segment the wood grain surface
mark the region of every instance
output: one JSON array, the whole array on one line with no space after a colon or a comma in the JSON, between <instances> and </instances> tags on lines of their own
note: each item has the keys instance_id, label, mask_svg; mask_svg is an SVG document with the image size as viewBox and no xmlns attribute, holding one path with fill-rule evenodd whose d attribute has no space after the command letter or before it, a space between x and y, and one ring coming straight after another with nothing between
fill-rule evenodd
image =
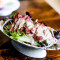
<instances>
[{"instance_id":1,"label":"wood grain surface","mask_svg":"<svg viewBox=\"0 0 60 60\"><path fill-rule=\"evenodd\" d=\"M39 19L39 22L43 22L46 23L48 26L51 26L53 28L57 30L60 30L60 15L57 14L56 11L49 6L47 3L43 1L43 2L40 2L38 3L37 0L36 0L36 2L33 1L28 1L29 0L23 1L21 0L21 5L20 8L16 11L23 15L27 11L30 12L31 15L32 15L32 17L35 20L35 19ZM59 50L58 51L57 50L47 50L47 56L45 58L42 59L31 58L31 57L28 57L20 53L12 45L10 41L8 38L8 42L6 42L7 40L6 37L4 35L2 35L2 32L0 31L1 33L0 33L0 41L2 42L0 44L3 44L2 46L0 46L0 60L60 60L60 51ZM4 38L3 38L4 37ZM5 41L5 42L4 41ZM5 44L4 44L5 43Z\"/></svg>"}]
</instances>

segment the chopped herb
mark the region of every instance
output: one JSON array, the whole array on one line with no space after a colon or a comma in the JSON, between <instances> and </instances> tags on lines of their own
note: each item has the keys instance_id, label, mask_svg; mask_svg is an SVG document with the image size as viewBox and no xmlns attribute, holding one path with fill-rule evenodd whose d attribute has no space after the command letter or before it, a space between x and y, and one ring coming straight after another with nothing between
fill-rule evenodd
<instances>
[{"instance_id":1,"label":"chopped herb","mask_svg":"<svg viewBox=\"0 0 60 60\"><path fill-rule=\"evenodd\" d=\"M27 26L27 22L25 22L26 27Z\"/></svg>"},{"instance_id":2,"label":"chopped herb","mask_svg":"<svg viewBox=\"0 0 60 60\"><path fill-rule=\"evenodd\" d=\"M40 42L40 45L43 46L43 42Z\"/></svg>"},{"instance_id":3,"label":"chopped herb","mask_svg":"<svg viewBox=\"0 0 60 60\"><path fill-rule=\"evenodd\" d=\"M48 44L46 40L42 42L47 46L48 46Z\"/></svg>"},{"instance_id":4,"label":"chopped herb","mask_svg":"<svg viewBox=\"0 0 60 60\"><path fill-rule=\"evenodd\" d=\"M51 30L50 29L50 33L53 34Z\"/></svg>"}]
</instances>

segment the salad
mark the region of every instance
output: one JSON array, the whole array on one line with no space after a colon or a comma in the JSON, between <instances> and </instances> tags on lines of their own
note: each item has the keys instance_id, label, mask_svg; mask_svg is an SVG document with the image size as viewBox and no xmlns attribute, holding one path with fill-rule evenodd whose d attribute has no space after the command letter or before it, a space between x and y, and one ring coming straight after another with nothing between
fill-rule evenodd
<instances>
[{"instance_id":1,"label":"salad","mask_svg":"<svg viewBox=\"0 0 60 60\"><path fill-rule=\"evenodd\" d=\"M4 24L4 31L10 38L15 40L19 42L25 43L33 46L40 47L44 47L48 46L52 44L53 45L57 43L57 39L54 34L55 31L57 31L52 28L48 26L47 26L43 23L39 23L37 18L34 22L33 19L32 20L31 15L27 12L26 11L25 15L21 15L17 13L13 13L10 17L10 22L9 20L5 26Z\"/></svg>"}]
</instances>

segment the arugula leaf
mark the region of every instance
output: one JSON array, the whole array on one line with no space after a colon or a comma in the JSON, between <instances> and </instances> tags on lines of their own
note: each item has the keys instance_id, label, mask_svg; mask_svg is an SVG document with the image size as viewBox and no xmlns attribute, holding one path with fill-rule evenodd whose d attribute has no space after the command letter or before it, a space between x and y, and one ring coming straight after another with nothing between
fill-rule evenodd
<instances>
[{"instance_id":1,"label":"arugula leaf","mask_svg":"<svg viewBox=\"0 0 60 60\"><path fill-rule=\"evenodd\" d=\"M24 32L19 33L21 32L19 31L18 29L16 33L15 30L13 33L12 31L10 38L18 40L17 39L19 38L26 35L25 34ZM21 35L21 33L22 33L22 34Z\"/></svg>"},{"instance_id":2,"label":"arugula leaf","mask_svg":"<svg viewBox=\"0 0 60 60\"><path fill-rule=\"evenodd\" d=\"M20 32L18 29L17 31L18 35Z\"/></svg>"},{"instance_id":3,"label":"arugula leaf","mask_svg":"<svg viewBox=\"0 0 60 60\"><path fill-rule=\"evenodd\" d=\"M24 36L26 34L23 32L20 33L19 29L18 31L17 29L17 34L19 34L19 36Z\"/></svg>"},{"instance_id":4,"label":"arugula leaf","mask_svg":"<svg viewBox=\"0 0 60 60\"><path fill-rule=\"evenodd\" d=\"M43 42L40 42L41 46L43 46Z\"/></svg>"},{"instance_id":5,"label":"arugula leaf","mask_svg":"<svg viewBox=\"0 0 60 60\"><path fill-rule=\"evenodd\" d=\"M11 35L9 31L8 30L4 30L5 33L10 36Z\"/></svg>"},{"instance_id":6,"label":"arugula leaf","mask_svg":"<svg viewBox=\"0 0 60 60\"><path fill-rule=\"evenodd\" d=\"M36 44L40 46L41 46L39 42L40 41L36 41Z\"/></svg>"},{"instance_id":7,"label":"arugula leaf","mask_svg":"<svg viewBox=\"0 0 60 60\"><path fill-rule=\"evenodd\" d=\"M12 17L18 14L17 13L14 13L10 15L10 18L14 18Z\"/></svg>"},{"instance_id":8,"label":"arugula leaf","mask_svg":"<svg viewBox=\"0 0 60 60\"><path fill-rule=\"evenodd\" d=\"M10 38L14 39L18 39L18 37L20 37L18 33L16 32L12 32Z\"/></svg>"},{"instance_id":9,"label":"arugula leaf","mask_svg":"<svg viewBox=\"0 0 60 60\"><path fill-rule=\"evenodd\" d=\"M36 43L37 45L42 47L44 43L42 42L39 43L39 41L36 41Z\"/></svg>"},{"instance_id":10,"label":"arugula leaf","mask_svg":"<svg viewBox=\"0 0 60 60\"><path fill-rule=\"evenodd\" d=\"M53 34L51 30L50 29L50 33Z\"/></svg>"}]
</instances>

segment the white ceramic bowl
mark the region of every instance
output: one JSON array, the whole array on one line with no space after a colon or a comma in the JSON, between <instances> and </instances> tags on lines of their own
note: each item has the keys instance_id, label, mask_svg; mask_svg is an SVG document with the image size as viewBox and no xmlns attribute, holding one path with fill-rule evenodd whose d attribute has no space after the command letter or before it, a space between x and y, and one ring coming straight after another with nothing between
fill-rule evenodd
<instances>
[{"instance_id":1,"label":"white ceramic bowl","mask_svg":"<svg viewBox=\"0 0 60 60\"><path fill-rule=\"evenodd\" d=\"M46 50L42 49L43 48L33 46L25 43L19 42L13 39L11 39L12 44L15 48L16 50L25 55L30 57L37 58L42 58L46 57L46 53L47 55ZM4 29L3 28L6 23L12 19L10 19L6 21L5 22L1 28L0 30L9 38L9 36L8 35L4 33Z\"/></svg>"},{"instance_id":2,"label":"white ceramic bowl","mask_svg":"<svg viewBox=\"0 0 60 60\"><path fill-rule=\"evenodd\" d=\"M25 55L30 56L28 57L40 58L44 58L46 55L46 48L44 47L36 47L25 43L19 42L13 39L11 39L12 45L20 52ZM12 19L8 19L8 21L7 19L0 30L6 35L6 36L10 38L7 34L4 33L4 29L3 28L6 23ZM53 44L50 45L46 47L49 47L53 45Z\"/></svg>"},{"instance_id":3,"label":"white ceramic bowl","mask_svg":"<svg viewBox=\"0 0 60 60\"><path fill-rule=\"evenodd\" d=\"M48 45L50 46L43 47L39 47L33 46L29 44L24 43L16 41L17 40L11 39L14 41L15 41L16 44L22 44L24 46L37 49L45 49L45 50L49 47L53 45L53 44ZM3 28L5 24L8 24L6 23L12 19L7 19L9 20L6 20L1 29L2 32L7 36L10 38L6 33L4 33L4 29Z\"/></svg>"},{"instance_id":4,"label":"white ceramic bowl","mask_svg":"<svg viewBox=\"0 0 60 60\"><path fill-rule=\"evenodd\" d=\"M0 16L6 16L10 14L14 11L18 9L20 6L20 2L17 0L3 0L4 6L2 9L1 11L0 9Z\"/></svg>"}]
</instances>

